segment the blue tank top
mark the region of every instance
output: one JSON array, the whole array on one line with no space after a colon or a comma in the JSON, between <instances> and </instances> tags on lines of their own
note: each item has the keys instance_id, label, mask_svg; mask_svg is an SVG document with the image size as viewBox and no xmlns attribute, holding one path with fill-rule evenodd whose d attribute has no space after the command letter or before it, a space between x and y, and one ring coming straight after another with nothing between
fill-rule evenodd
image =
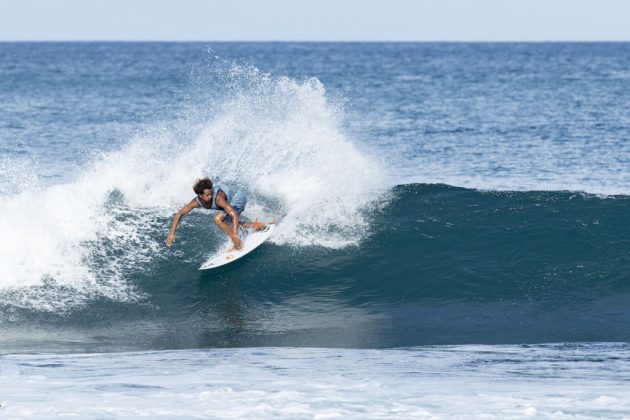
<instances>
[{"instance_id":1,"label":"blue tank top","mask_svg":"<svg viewBox=\"0 0 630 420\"><path fill-rule=\"evenodd\" d=\"M217 210L221 210L216 205L216 197L221 190L226 195L228 203L231 203L231 199L233 198L235 193L232 188L225 185L217 183L217 184L213 185L213 189L212 202L210 209ZM198 195L194 197L198 205L203 208L207 208L203 204Z\"/></svg>"}]
</instances>

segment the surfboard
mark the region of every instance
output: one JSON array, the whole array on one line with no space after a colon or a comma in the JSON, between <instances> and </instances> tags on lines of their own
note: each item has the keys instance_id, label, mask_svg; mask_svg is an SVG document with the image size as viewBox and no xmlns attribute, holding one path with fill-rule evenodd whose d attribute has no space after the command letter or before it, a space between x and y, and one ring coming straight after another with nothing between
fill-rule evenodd
<instances>
[{"instance_id":1,"label":"surfboard","mask_svg":"<svg viewBox=\"0 0 630 420\"><path fill-rule=\"evenodd\" d=\"M225 250L211 256L208 259L198 270L204 270L216 268L233 262L243 257L264 243L272 234L276 226L275 224L269 224L263 230L250 232L245 238L241 238L243 245L242 249L229 252L225 251ZM231 245L231 241L224 247L227 248Z\"/></svg>"}]
</instances>

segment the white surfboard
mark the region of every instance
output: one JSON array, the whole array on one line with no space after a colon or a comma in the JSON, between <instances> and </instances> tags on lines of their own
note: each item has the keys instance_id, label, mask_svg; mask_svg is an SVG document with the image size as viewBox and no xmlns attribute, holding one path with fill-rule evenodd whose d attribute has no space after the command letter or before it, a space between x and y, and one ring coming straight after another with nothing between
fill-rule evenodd
<instances>
[{"instance_id":1,"label":"white surfboard","mask_svg":"<svg viewBox=\"0 0 630 420\"><path fill-rule=\"evenodd\" d=\"M243 243L243 249L228 252L225 250L221 251L217 254L212 255L199 269L200 270L212 269L235 261L246 255L258 247L268 239L272 234L275 228L274 223L266 226L263 230L253 232L241 239ZM231 241L226 245L226 249L231 245Z\"/></svg>"}]
</instances>

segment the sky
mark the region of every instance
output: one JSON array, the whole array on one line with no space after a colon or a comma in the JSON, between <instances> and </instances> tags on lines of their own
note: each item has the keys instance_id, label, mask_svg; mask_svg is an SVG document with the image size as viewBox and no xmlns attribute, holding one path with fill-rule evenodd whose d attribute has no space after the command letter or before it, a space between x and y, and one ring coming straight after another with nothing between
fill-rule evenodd
<instances>
[{"instance_id":1,"label":"sky","mask_svg":"<svg viewBox=\"0 0 630 420\"><path fill-rule=\"evenodd\" d=\"M102 40L125 41L630 41L630 1L624 0L293 0L0 0L0 41L97 41Z\"/></svg>"}]
</instances>

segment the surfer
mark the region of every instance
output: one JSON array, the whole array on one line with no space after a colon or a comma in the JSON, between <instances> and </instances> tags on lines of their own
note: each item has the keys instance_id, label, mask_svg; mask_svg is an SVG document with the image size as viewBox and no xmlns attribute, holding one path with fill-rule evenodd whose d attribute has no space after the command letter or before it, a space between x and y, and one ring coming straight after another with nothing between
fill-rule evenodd
<instances>
[{"instance_id":1,"label":"surfer","mask_svg":"<svg viewBox=\"0 0 630 420\"><path fill-rule=\"evenodd\" d=\"M247 201L246 194L240 191L223 184L218 184L213 185L212 181L208 177L200 179L194 184L193 189L196 195L190 202L180 209L175 217L170 231L166 240L166 245L171 246L176 237L175 233L178 225L182 217L194 209L202 207L208 209L219 210L214 218L215 224L225 233L229 236L234 246L228 252L241 249L243 245L238 235L238 231L239 225L245 227L252 227L255 229L260 229L259 223L243 223L239 221L239 216L245 208Z\"/></svg>"}]
</instances>

